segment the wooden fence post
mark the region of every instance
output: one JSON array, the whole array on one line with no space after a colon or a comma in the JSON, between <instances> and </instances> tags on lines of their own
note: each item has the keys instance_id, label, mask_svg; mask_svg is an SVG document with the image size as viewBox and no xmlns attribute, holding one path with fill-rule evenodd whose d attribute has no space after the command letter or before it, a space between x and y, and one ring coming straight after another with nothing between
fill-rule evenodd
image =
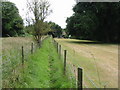
<instances>
[{"instance_id":1,"label":"wooden fence post","mask_svg":"<svg viewBox=\"0 0 120 90\"><path fill-rule=\"evenodd\" d=\"M59 58L61 58L61 45L59 45Z\"/></svg>"},{"instance_id":2,"label":"wooden fence post","mask_svg":"<svg viewBox=\"0 0 120 90\"><path fill-rule=\"evenodd\" d=\"M24 47L22 45L22 66L24 63Z\"/></svg>"},{"instance_id":3,"label":"wooden fence post","mask_svg":"<svg viewBox=\"0 0 120 90\"><path fill-rule=\"evenodd\" d=\"M82 79L82 75L83 73L82 68L78 68L78 90L82 90L82 84L83 80Z\"/></svg>"},{"instance_id":4,"label":"wooden fence post","mask_svg":"<svg viewBox=\"0 0 120 90\"><path fill-rule=\"evenodd\" d=\"M33 54L33 42L31 45L31 54Z\"/></svg>"},{"instance_id":5,"label":"wooden fence post","mask_svg":"<svg viewBox=\"0 0 120 90\"><path fill-rule=\"evenodd\" d=\"M57 54L58 52L58 43L56 41L57 45Z\"/></svg>"},{"instance_id":6,"label":"wooden fence post","mask_svg":"<svg viewBox=\"0 0 120 90\"><path fill-rule=\"evenodd\" d=\"M66 75L66 60L67 50L64 50L64 75Z\"/></svg>"}]
</instances>

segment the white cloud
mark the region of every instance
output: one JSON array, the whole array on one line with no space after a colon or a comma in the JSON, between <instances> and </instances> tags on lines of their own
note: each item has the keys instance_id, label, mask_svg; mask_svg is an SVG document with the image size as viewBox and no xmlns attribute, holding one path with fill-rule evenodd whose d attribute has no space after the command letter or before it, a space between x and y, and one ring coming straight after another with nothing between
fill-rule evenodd
<instances>
[{"instance_id":1,"label":"white cloud","mask_svg":"<svg viewBox=\"0 0 120 90\"><path fill-rule=\"evenodd\" d=\"M73 0L49 0L51 4L51 9L53 10L53 14L52 12L51 15L45 20L50 21L52 21L58 24L63 28L65 28L66 24L66 22L65 22L68 16L69 18L73 13L72 9L75 3L75 1ZM26 15L26 0L8 0L10 1L14 3L15 3L19 10L20 14L25 21Z\"/></svg>"},{"instance_id":2,"label":"white cloud","mask_svg":"<svg viewBox=\"0 0 120 90\"><path fill-rule=\"evenodd\" d=\"M61 28L65 28L66 24L65 22L68 16L69 18L73 13L72 9L75 3L75 1L73 0L50 0L50 1L52 5L51 8L52 6L53 12L48 19L49 20L54 21L55 22L61 26L63 27Z\"/></svg>"}]
</instances>

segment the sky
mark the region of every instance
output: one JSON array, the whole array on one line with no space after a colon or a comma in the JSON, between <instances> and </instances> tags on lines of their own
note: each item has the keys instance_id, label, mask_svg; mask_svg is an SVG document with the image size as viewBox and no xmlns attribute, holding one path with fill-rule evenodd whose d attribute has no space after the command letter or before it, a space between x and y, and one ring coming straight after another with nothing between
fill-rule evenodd
<instances>
[{"instance_id":1,"label":"sky","mask_svg":"<svg viewBox=\"0 0 120 90\"><path fill-rule=\"evenodd\" d=\"M59 25L63 28L67 27L66 26L66 21L67 17L73 16L72 15L74 12L73 13L72 9L75 4L75 0L47 0L50 2L52 11L53 11L48 17L46 20L46 21L50 21L54 22ZM25 22L26 16L26 0L8 0L16 4L17 8L19 9L19 13L24 20Z\"/></svg>"}]
</instances>

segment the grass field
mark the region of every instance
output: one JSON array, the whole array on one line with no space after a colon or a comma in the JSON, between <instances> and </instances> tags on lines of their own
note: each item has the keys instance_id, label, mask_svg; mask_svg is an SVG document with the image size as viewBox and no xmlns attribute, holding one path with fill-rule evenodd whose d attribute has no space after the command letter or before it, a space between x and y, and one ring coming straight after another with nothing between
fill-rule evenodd
<instances>
[{"instance_id":1,"label":"grass field","mask_svg":"<svg viewBox=\"0 0 120 90\"><path fill-rule=\"evenodd\" d=\"M10 37L8 38L2 38L2 81L3 87L13 87L13 85L11 84L15 83L15 79L20 75L21 75L21 61L22 63L21 57L22 45L24 48L25 59L27 59L30 54L31 48L31 43L35 41L31 40L33 39L29 37L30 38L26 37Z\"/></svg>"},{"instance_id":2,"label":"grass field","mask_svg":"<svg viewBox=\"0 0 120 90\"><path fill-rule=\"evenodd\" d=\"M67 58L67 63L73 65L75 65L77 69L77 67L82 67L84 71L83 77L84 79L84 83L85 87L92 88L100 87L101 88L105 87L108 88L118 88L118 45L114 44L108 44L92 41L86 40L68 39L55 39L58 43L62 45L62 50L66 49L68 51ZM71 69L74 69L74 67L71 67Z\"/></svg>"},{"instance_id":3,"label":"grass field","mask_svg":"<svg viewBox=\"0 0 120 90\"><path fill-rule=\"evenodd\" d=\"M3 88L75 88L76 86L74 77L70 78L69 79L70 74L71 74L69 69L67 69L67 74L66 77L63 73L63 63L61 59L60 59L56 49L53 43L51 38L49 38L43 41L42 46L42 48L34 50L34 52L32 55L30 52L31 43L34 41L30 38L24 37L18 37L16 38L3 38L3 46L2 51L3 51L2 55L3 55L2 73L3 75L2 80ZM24 46L25 60L24 64L22 67L21 60L21 46Z\"/></svg>"}]
</instances>

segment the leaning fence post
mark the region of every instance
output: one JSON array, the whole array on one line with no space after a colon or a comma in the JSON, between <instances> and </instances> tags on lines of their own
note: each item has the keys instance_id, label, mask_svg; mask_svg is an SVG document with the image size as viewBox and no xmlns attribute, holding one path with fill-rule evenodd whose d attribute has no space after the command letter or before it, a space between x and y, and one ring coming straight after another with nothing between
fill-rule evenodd
<instances>
[{"instance_id":1,"label":"leaning fence post","mask_svg":"<svg viewBox=\"0 0 120 90\"><path fill-rule=\"evenodd\" d=\"M33 42L31 45L31 54L33 54Z\"/></svg>"},{"instance_id":2,"label":"leaning fence post","mask_svg":"<svg viewBox=\"0 0 120 90\"><path fill-rule=\"evenodd\" d=\"M82 68L78 68L78 90L82 90L82 84L83 80L82 79L82 75L83 73Z\"/></svg>"},{"instance_id":3,"label":"leaning fence post","mask_svg":"<svg viewBox=\"0 0 120 90\"><path fill-rule=\"evenodd\" d=\"M22 66L24 63L24 47L22 45Z\"/></svg>"},{"instance_id":4,"label":"leaning fence post","mask_svg":"<svg viewBox=\"0 0 120 90\"><path fill-rule=\"evenodd\" d=\"M64 50L64 75L66 75L66 60L67 50Z\"/></svg>"}]
</instances>

